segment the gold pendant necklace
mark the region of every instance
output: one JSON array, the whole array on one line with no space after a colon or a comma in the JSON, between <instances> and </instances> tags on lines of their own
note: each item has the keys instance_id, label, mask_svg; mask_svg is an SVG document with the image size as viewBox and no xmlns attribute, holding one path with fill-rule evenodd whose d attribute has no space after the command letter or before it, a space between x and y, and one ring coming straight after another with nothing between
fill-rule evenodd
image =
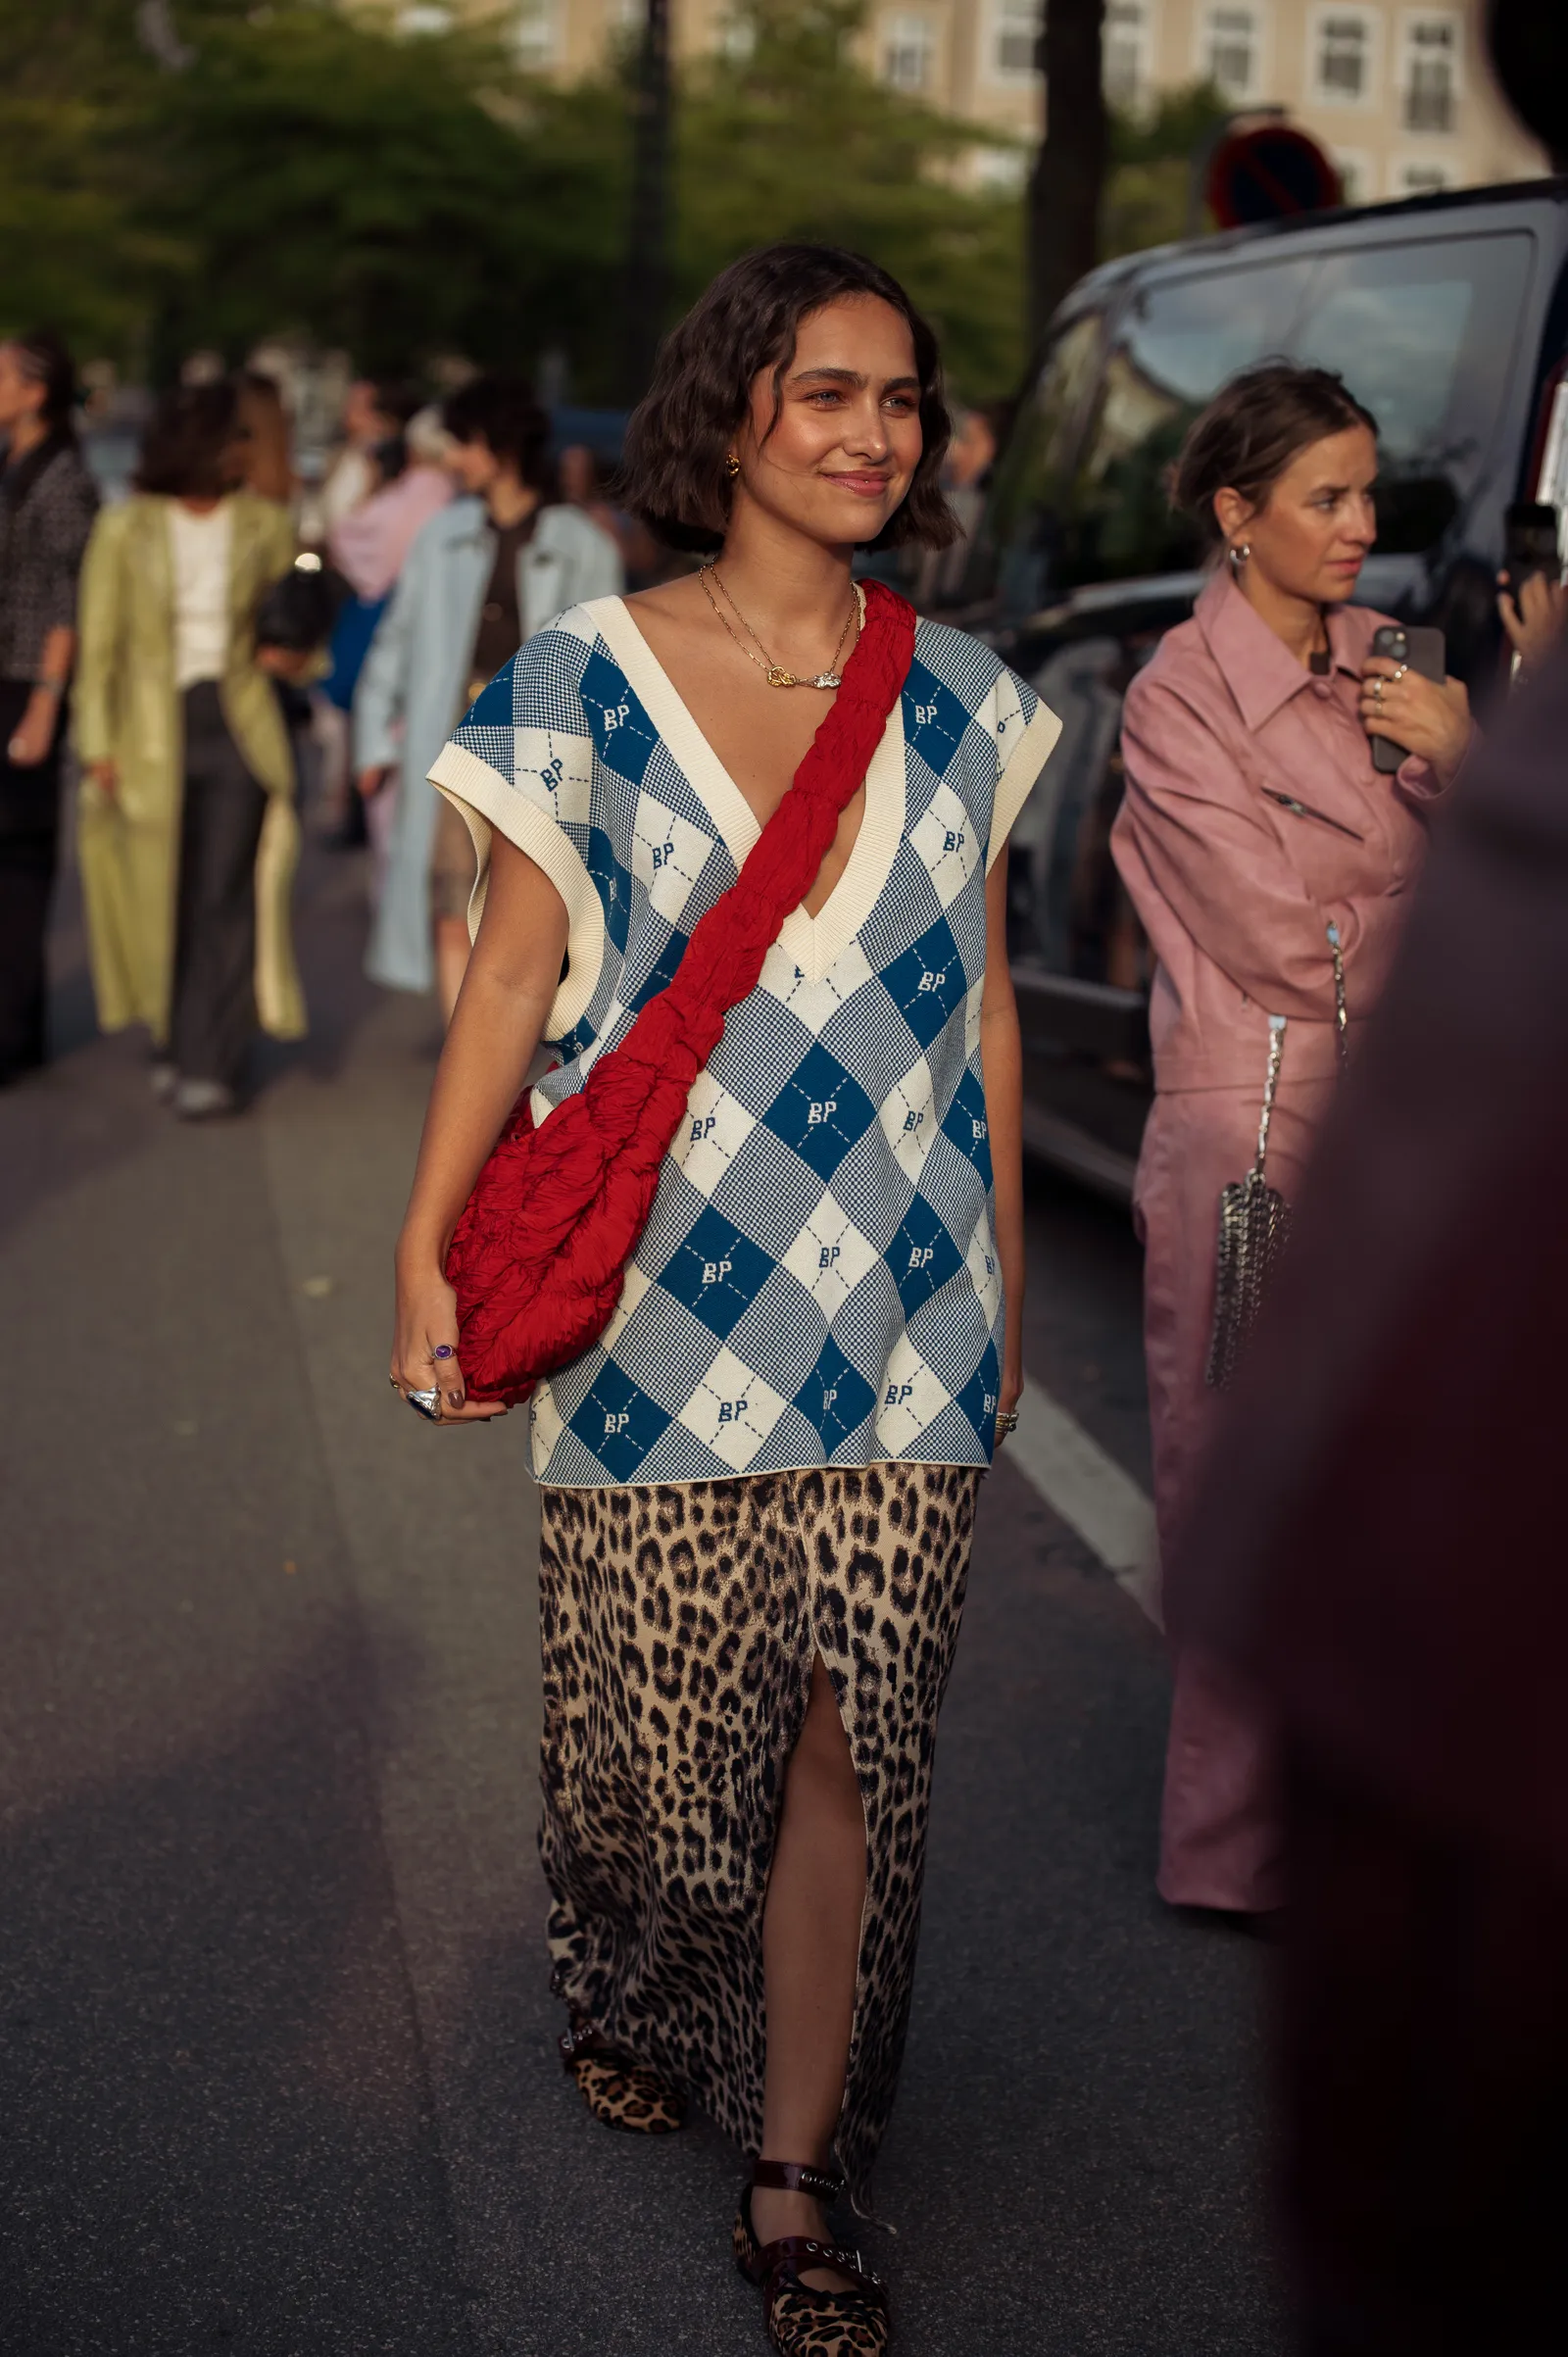
<instances>
[{"instance_id":1,"label":"gold pendant necklace","mask_svg":"<svg viewBox=\"0 0 1568 2357\"><path fill-rule=\"evenodd\" d=\"M801 676L774 663L734 600L713 563L701 566L699 575L714 614L741 652L763 672L768 686L786 688L804 685L822 690L835 690L843 683L838 662L852 629L863 612L860 592L855 588L851 611L846 619L828 668L810 677ZM714 583L757 650L745 646L712 593Z\"/></svg>"}]
</instances>

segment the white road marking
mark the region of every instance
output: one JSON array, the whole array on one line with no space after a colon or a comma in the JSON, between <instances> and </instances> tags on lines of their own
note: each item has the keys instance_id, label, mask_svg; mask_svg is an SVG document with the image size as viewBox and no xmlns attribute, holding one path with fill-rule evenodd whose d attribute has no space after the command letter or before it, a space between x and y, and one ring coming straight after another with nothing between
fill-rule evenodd
<instances>
[{"instance_id":1,"label":"white road marking","mask_svg":"<svg viewBox=\"0 0 1568 2357\"><path fill-rule=\"evenodd\" d=\"M1064 1521L1092 1547L1119 1584L1158 1627L1160 1623L1157 1549L1152 1504L1139 1486L1050 1393L1026 1377L1018 1407L1019 1426L1004 1445L1004 1453Z\"/></svg>"}]
</instances>

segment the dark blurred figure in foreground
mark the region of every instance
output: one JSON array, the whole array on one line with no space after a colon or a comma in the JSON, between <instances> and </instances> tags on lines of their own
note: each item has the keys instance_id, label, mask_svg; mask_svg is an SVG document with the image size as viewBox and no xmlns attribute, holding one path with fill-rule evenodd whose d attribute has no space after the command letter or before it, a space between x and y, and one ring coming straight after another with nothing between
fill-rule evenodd
<instances>
[{"instance_id":1,"label":"dark blurred figure in foreground","mask_svg":"<svg viewBox=\"0 0 1568 2357\"><path fill-rule=\"evenodd\" d=\"M58 850L61 759L66 733L68 693L74 656L77 578L97 504L97 493L77 446L74 423L75 376L70 354L54 334L39 332L0 342L0 1086L43 1061L45 1050L45 937Z\"/></svg>"},{"instance_id":2,"label":"dark blurred figure in foreground","mask_svg":"<svg viewBox=\"0 0 1568 2357\"><path fill-rule=\"evenodd\" d=\"M1282 1966L1279 2047L1289 2222L1309 2357L1446 2357L1565 2345L1559 2239L1568 2199L1568 1606L1561 1473L1568 1409L1568 652L1560 638L1468 770L1436 846L1378 1023L1334 1110L1246 1382L1178 1550L1184 1635L1223 1649L1269 1697L1284 1747L1290 1915ZM1562 12L1494 9L1495 53L1522 115L1558 155L1568 70Z\"/></svg>"},{"instance_id":3,"label":"dark blurred figure in foreground","mask_svg":"<svg viewBox=\"0 0 1568 2357\"><path fill-rule=\"evenodd\" d=\"M1387 2357L1561 2346L1559 2236L1568 2195L1568 1607L1561 1470L1568 1411L1568 656L1560 650L1477 759L1438 844L1377 1027L1333 1114L1241 1400L1194 1510L1171 1594L1185 1599L1181 1634L1225 1650L1269 1697L1284 1743L1290 1902L1281 2025L1290 2222L1306 2301L1310 2357Z\"/></svg>"}]
</instances>

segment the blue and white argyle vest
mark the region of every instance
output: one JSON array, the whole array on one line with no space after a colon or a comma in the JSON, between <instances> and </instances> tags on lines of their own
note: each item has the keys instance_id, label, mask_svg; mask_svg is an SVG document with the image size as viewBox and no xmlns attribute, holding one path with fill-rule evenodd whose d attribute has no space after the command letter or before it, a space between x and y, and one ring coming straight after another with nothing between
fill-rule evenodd
<instances>
[{"instance_id":1,"label":"blue and white argyle vest","mask_svg":"<svg viewBox=\"0 0 1568 2357\"><path fill-rule=\"evenodd\" d=\"M986 958L985 874L1040 771L1059 725L1029 689L976 639L922 621L910 673L867 774L864 817L844 874L818 915L795 909L691 1094L616 1311L600 1344L538 1389L531 1402L534 1468L541 1483L592 1487L679 1482L890 1460L986 1465L991 1457L1004 1324L978 1032ZM573 1091L673 973L694 923L731 884L760 829L619 598L573 608L529 642L479 697L437 761L431 779L463 808L481 849L475 909L482 909L490 830L498 827L553 878L568 910L567 965L546 1031L562 1060L533 1091L536 1120Z\"/></svg>"}]
</instances>

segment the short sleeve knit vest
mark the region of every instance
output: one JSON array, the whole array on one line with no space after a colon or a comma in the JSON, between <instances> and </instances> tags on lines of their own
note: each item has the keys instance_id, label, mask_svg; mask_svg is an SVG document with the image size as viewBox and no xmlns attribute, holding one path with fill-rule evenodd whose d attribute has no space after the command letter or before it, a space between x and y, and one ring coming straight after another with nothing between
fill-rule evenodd
<instances>
[{"instance_id":1,"label":"short sleeve knit vest","mask_svg":"<svg viewBox=\"0 0 1568 2357\"><path fill-rule=\"evenodd\" d=\"M618 1487L888 1460L986 1465L992 1452L1003 1325L978 1033L986 953L985 877L1059 732L1055 718L989 650L967 635L922 621L910 672L867 775L864 816L845 872L816 917L797 908L693 1090L613 1318L599 1344L537 1390L530 1404L535 1474L548 1485ZM534 1090L534 1118L544 1120L673 973L693 925L735 877L760 829L618 598L572 609L533 638L478 698L434 765L431 780L462 808L480 849L473 917L482 910L491 828L499 828L552 877L568 909L568 961L546 1031L561 1059Z\"/></svg>"}]
</instances>

